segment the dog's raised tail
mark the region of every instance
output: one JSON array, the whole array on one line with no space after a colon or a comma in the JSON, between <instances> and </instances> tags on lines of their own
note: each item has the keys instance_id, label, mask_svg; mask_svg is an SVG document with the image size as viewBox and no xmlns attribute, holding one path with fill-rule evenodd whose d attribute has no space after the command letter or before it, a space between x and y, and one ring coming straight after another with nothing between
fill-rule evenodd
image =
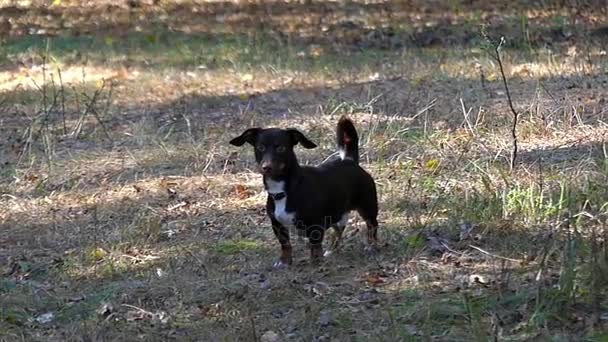
<instances>
[{"instance_id":1,"label":"dog's raised tail","mask_svg":"<svg viewBox=\"0 0 608 342\"><path fill-rule=\"evenodd\" d=\"M358 163L359 159L358 146L358 135L356 130L352 121L344 116L342 116L339 121L337 125L337 143L340 157L343 161L347 159L352 160Z\"/></svg>"}]
</instances>

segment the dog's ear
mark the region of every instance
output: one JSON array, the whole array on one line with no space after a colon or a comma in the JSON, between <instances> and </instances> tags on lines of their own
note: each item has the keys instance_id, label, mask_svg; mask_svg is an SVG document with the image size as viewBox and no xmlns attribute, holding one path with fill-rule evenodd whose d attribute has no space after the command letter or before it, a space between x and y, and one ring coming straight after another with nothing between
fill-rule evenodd
<instances>
[{"instance_id":1,"label":"dog's ear","mask_svg":"<svg viewBox=\"0 0 608 342\"><path fill-rule=\"evenodd\" d=\"M317 145L304 136L301 132L295 129L289 129L287 130L291 138L293 145L295 145L299 143L304 147L308 149L311 149L317 147Z\"/></svg>"},{"instance_id":2,"label":"dog's ear","mask_svg":"<svg viewBox=\"0 0 608 342\"><path fill-rule=\"evenodd\" d=\"M251 128L246 130L241 134L241 135L231 140L230 141L229 143L235 146L241 146L245 143L248 143L254 146L256 144L259 134L261 130L260 128Z\"/></svg>"}]
</instances>

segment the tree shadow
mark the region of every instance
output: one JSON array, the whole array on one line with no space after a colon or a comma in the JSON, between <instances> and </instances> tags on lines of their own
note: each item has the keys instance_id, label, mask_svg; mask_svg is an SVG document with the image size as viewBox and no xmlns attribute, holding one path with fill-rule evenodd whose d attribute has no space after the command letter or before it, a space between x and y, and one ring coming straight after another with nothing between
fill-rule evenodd
<instances>
[{"instance_id":1,"label":"tree shadow","mask_svg":"<svg viewBox=\"0 0 608 342\"><path fill-rule=\"evenodd\" d=\"M235 169L231 165L244 165L242 160L229 155L230 146L226 142L249 125L297 125L326 149L303 152L306 160L320 161L333 152L333 125L331 115L347 114L361 117L361 132L373 141L373 128L388 128L392 120L405 120L402 128L421 129L429 124L431 132L435 129L452 131L466 127L460 100L474 112L483 109L483 117L479 129L500 129L511 124L500 81L482 83L477 80L464 77L429 79L421 84L402 76L368 81L362 80L346 82L336 86L308 86L286 85L263 92L239 92L223 95L211 95L195 91L164 103L145 106L130 101L114 105L111 115L102 118L102 124L91 114L83 123L82 138L57 138L54 144L58 152L53 158L59 165L93 157L92 163L103 162L98 156L119 157L132 166L117 171L110 179L130 179L142 175L153 177L168 175L190 175L204 169L210 176ZM585 79L589 86L584 89L569 86L580 82L582 75L542 78L543 89L550 89L551 94L530 100L528 94L539 92L539 80L532 78L511 80L510 86L513 98L522 116L522 126L536 127L540 124L552 126L583 125L601 127L607 113L602 95L606 75L597 74ZM2 129L3 145L9 147L3 151L6 173L16 160L25 143L23 137L31 125L31 114L19 115L7 116ZM587 148L595 159L601 151L596 143L592 146L576 146L576 142L569 142L571 148L549 147L544 153L539 150L520 152L521 160L526 163L533 163L543 154L545 163L557 163L571 156L570 163L576 163ZM35 98L39 91L19 89L6 98ZM50 128L60 128L62 117L59 112L52 112L48 124ZM65 118L70 122L76 122L82 113L67 111ZM371 160L388 157L384 152L371 149ZM34 143L34 151L45 151L39 138ZM539 107L541 112L534 113L525 108ZM101 167L94 175L107 176ZM217 157L208 159L209 154ZM134 133L137 129L144 133Z\"/></svg>"},{"instance_id":2,"label":"tree shadow","mask_svg":"<svg viewBox=\"0 0 608 342\"><path fill-rule=\"evenodd\" d=\"M325 329L314 324L324 310L330 310L337 321L345 319L354 305L362 305L370 315L350 318L363 331L373 331L373 326L391 321L387 310L396 312L395 324L424 324L432 313L437 325L429 334L443 334L447 325L465 324L466 306L462 304L461 291L471 291L482 306L505 315L515 310L523 317L502 320L502 327L513 327L533 312L518 307L533 300L537 287L552 288L557 280L548 276L540 286L525 277L536 271L535 265L525 266L542 255L541 246L558 237L521 229L474 230L472 236L480 234L475 240L458 241L457 227L449 227L439 221L426 237L439 236L444 243L441 251L423 239L420 244L415 237L421 233L395 224L384 225L382 250L375 259L367 259L358 240L347 240L340 251L320 266L307 265L307 246L294 241L300 261L288 270L274 271L269 266L278 251L278 244L272 235L268 221L263 212L256 209L246 212L241 208L200 212L199 216L217 217L221 212L244 220L248 216L262 224L239 227L236 219L234 225L205 226L197 235L193 226L166 240L142 240L136 249L121 247L127 257L112 252L87 262L92 270L84 276L65 272L70 255L62 250L82 249L83 259L91 258L89 252L96 246L111 251L112 232L102 228L96 238L93 232L80 231L84 238L73 246L58 237L36 239L30 235L68 225L90 226L104 219L103 213L120 212L127 206L145 206L158 201L157 197L144 197L130 204L114 203L97 209L99 216L96 220L90 211L74 221L39 225L26 236L14 235L12 241L2 241L1 246L13 246L12 250L1 255L26 257L10 259L19 266L6 276L9 281L30 264L36 272L16 283L16 287L8 290L11 299L5 302L11 310L16 305L26 305L35 314L55 312L56 321L52 328L44 328L49 335L68 328L80 337L94 330L98 336L113 337L139 335L173 337L177 330L181 336L208 336L209 332L220 328L227 337L244 336L248 333L226 324L235 320L255 319L260 334L270 328L285 333L275 327L288 323L323 335ZM135 323L129 319L141 309L156 314L165 313L178 323L162 324L152 317L139 317ZM115 322L105 325L103 310L100 318L93 315L109 303ZM25 335L43 328L30 325L28 333L16 325L8 324L8 331L22 331ZM35 302L22 291L27 286L40 290ZM122 257L132 261L131 266L107 268L109 262L119 263ZM348 327L337 326L333 333L350 334ZM499 297L497 306L482 299ZM505 262L502 258L522 259L521 263ZM47 274L39 266L59 269ZM307 328L307 316L313 315L312 326ZM470 248L470 244L480 247L489 254ZM82 325L97 322L92 328L82 329ZM411 313L412 309L425 311L425 315ZM188 218L185 214L171 218L177 220ZM9 232L14 229L13 224L23 220L8 223ZM350 225L347 236L358 227ZM444 310L433 307L437 305L450 308ZM247 313L246 308L255 309L255 313ZM404 301L411 309L403 308ZM159 258L147 260L150 255Z\"/></svg>"},{"instance_id":3,"label":"tree shadow","mask_svg":"<svg viewBox=\"0 0 608 342\"><path fill-rule=\"evenodd\" d=\"M222 95L193 91L165 103L146 106L135 102L117 104L114 110L122 116L110 117L106 123L114 142L107 144L59 145L58 163L65 163L98 148L97 162L106 154L153 153L170 149L174 157L164 152L129 167L119 166L107 176L109 165L101 161L99 169L86 171L92 181L104 179L117 188L132 188L132 199L118 198L95 205L79 202L31 209L50 212L19 212L0 224L0 266L17 264L16 272L27 272L28 263L58 268L57 274L40 273L34 282L23 282L25 302L11 301L11 306L31 309L10 328L29 337L27 330L70 337L64 326L79 338L87 334L120 340L140 336L156 338L218 337L250 339L252 330L259 335L274 330L308 340L338 331L341 340L371 332L402 332L403 325L429 330L428 334L443 337L461 322L466 333L474 320L461 290L475 292L475 309L502 310L501 329L533 320L532 303L538 284L533 281L537 265L527 263L538 259L549 238L534 229L513 229L509 220L503 224L458 214L459 194L444 205L448 224L442 217L428 223L424 238L437 234L447 246L435 251L416 229L396 221L385 224L387 243L378 259L366 259L358 240L348 241L337 256L320 267L308 267L306 244L297 243L301 264L281 273L267 267L279 251L260 200L230 198L234 204L217 203L206 197L209 189L192 188L185 196L172 187L150 194L132 184L143 174L152 179L170 175L213 176L245 169L248 162L226 143L230 137L249 125L295 125L333 150L335 115L346 114L359 118L362 136L376 138L371 123L377 120L384 129L391 120L403 119L402 129L426 127L450 131L466 128L459 99L469 108L484 108L487 114L479 129L503 128L510 120L499 80L482 83L469 77L446 77L419 81L401 75L395 78L379 76L367 81L346 81L336 85L303 86L291 83L259 92L239 91ZM191 6L177 6L168 14L184 26L196 26L190 20L210 20L200 13L240 26L244 32L254 14L273 13L273 19L260 22L264 30L280 32L280 45L291 40L329 45L340 39L358 48L366 45L358 38L349 39L339 35L351 33L391 45L391 31L380 25L369 28L353 20L362 11L383 16L393 12L400 2L387 4L321 3L308 7L294 3L271 6L218 3L194 12ZM554 108L586 107L576 112L584 125L597 126L605 119L602 99L604 74L587 89L569 87L582 79L578 76L549 77L541 80L554 92L545 102ZM572 165L591 159L599 163L603 155L599 141L520 152L522 162L555 166ZM320 18L332 14L349 19L328 25L329 38L282 31L274 19L296 17L308 9ZM159 35L136 33L135 48L156 54L138 42L173 44L172 37L186 45L202 37L217 45L229 39L249 39L248 33L207 34L202 26L197 33L172 34L171 28L158 29ZM441 27L420 30L417 45L458 44L469 40L467 31L450 42L444 42ZM206 162L191 168L193 153L174 153L189 148L196 150L199 142L211 143L218 149L204 152L218 156L207 169ZM514 100L521 105L538 86L538 78L515 79L511 84ZM155 138L141 142L127 137L126 124L147 121ZM91 45L92 50L109 44L90 18L98 12L92 11L75 30L101 35ZM481 239L460 241L457 220L465 217L476 227ZM51 327L37 326L33 319L49 310L61 312L61 322ZM459 281L482 271L496 281L459 287ZM22 136L26 121L15 121L10 130L2 124L0 137ZM87 263L89 273L73 275L65 271L70 261ZM495 296L507 298L495 306L477 306L479 298ZM321 161L327 150L299 154L303 161ZM63 195L63 188L48 188L37 195L17 194L42 200L51 193ZM84 131L97 140L100 128L94 120L85 123ZM427 204L408 197L405 206L427 213ZM396 132L394 144L412 157L417 156ZM373 148L369 152L371 161L384 161L389 155ZM118 8L114 14L140 15L145 10ZM35 16L61 16L61 11L39 9ZM516 278L501 292L503 274ZM0 285L2 299L16 293L5 289L4 278ZM169 314L171 324L155 318L161 311ZM97 312L105 302L114 303L114 310ZM505 266L505 257L522 260L521 264ZM497 199L490 196L479 200L484 208ZM546 289L556 287L556 278L547 277ZM13 53L30 49L35 43L26 42ZM576 195L575 207L589 198ZM187 63L215 65L196 58ZM542 120L523 110L525 119ZM327 316L321 311L329 309L333 317L326 325ZM412 213L388 212L387 216L408 215ZM595 196L605 200L606 194L601 189ZM432 306L457 310L439 312ZM68 39L60 50L70 51ZM129 266L110 268L128 260ZM106 255L96 250L96 246L111 252ZM99 182L90 187L95 191L103 185ZM8 321L2 313L0 328ZM469 245L478 246L489 253L473 249ZM141 61L131 61L136 65L149 65ZM204 132L193 137L188 131ZM114 30L106 22L103 30ZM592 99L583 94L600 94ZM565 120L547 115L545 119ZM226 198L234 193L219 193Z\"/></svg>"},{"instance_id":4,"label":"tree shadow","mask_svg":"<svg viewBox=\"0 0 608 342\"><path fill-rule=\"evenodd\" d=\"M576 168L596 167L603 168L606 162L605 147L604 139L603 138L598 141L570 142L561 146L546 148L537 148L525 151L519 153L520 162L531 165L535 165L541 168L544 167L565 169Z\"/></svg>"},{"instance_id":5,"label":"tree shadow","mask_svg":"<svg viewBox=\"0 0 608 342\"><path fill-rule=\"evenodd\" d=\"M321 45L328 55L327 59L342 57L349 52L387 51L400 52L403 48L477 46L483 41L480 26L484 25L489 36L508 35L507 43L509 47L529 49L562 44L575 45L582 41L601 39L604 31L595 24L579 25L574 18L585 10L569 11L550 4L532 4L521 1L515 6L491 6L478 2L429 4L422 2L413 4L396 1L378 3L348 2L339 1L333 2L216 2L152 5L132 1L127 4L101 4L97 6L34 6L30 8L11 6L0 9L0 23L4 24L2 35L11 38L3 45L4 55L15 56L34 51L40 54L50 52L70 63L94 62L103 64L110 59L129 65L144 67L161 67L170 63L172 67L203 66L211 69L238 63L256 62L260 54L272 57L277 47L287 47L305 55L311 45ZM521 15L527 11L539 11L547 15ZM362 59L361 64L373 63L373 59ZM5 59L6 65L18 66ZM354 63L364 54L358 53Z\"/></svg>"}]
</instances>

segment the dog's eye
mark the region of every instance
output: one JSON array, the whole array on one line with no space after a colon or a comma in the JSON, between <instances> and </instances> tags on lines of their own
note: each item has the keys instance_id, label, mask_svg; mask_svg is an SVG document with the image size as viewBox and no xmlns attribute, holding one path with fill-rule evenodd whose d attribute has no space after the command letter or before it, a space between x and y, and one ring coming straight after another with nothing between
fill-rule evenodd
<instances>
[{"instance_id":1,"label":"dog's eye","mask_svg":"<svg viewBox=\"0 0 608 342\"><path fill-rule=\"evenodd\" d=\"M286 147L282 145L280 145L276 147L276 151L280 153L282 153L286 151Z\"/></svg>"},{"instance_id":2,"label":"dog's eye","mask_svg":"<svg viewBox=\"0 0 608 342\"><path fill-rule=\"evenodd\" d=\"M263 145L257 145L257 147L256 147L258 151L263 152L265 151L265 146Z\"/></svg>"}]
</instances>

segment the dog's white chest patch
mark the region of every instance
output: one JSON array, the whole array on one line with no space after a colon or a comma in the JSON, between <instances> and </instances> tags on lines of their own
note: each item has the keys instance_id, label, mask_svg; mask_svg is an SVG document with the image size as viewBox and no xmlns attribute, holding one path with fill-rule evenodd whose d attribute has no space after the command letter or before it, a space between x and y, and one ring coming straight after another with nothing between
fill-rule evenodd
<instances>
[{"instance_id":1,"label":"dog's white chest patch","mask_svg":"<svg viewBox=\"0 0 608 342\"><path fill-rule=\"evenodd\" d=\"M293 227L295 220L295 212L288 212L286 208L287 203L287 199L284 181L274 181L269 178L266 182L266 190L270 195L274 195L282 193L286 195L279 199L275 199L274 202L275 208L273 213L276 220L278 220L283 226L288 227Z\"/></svg>"}]
</instances>

